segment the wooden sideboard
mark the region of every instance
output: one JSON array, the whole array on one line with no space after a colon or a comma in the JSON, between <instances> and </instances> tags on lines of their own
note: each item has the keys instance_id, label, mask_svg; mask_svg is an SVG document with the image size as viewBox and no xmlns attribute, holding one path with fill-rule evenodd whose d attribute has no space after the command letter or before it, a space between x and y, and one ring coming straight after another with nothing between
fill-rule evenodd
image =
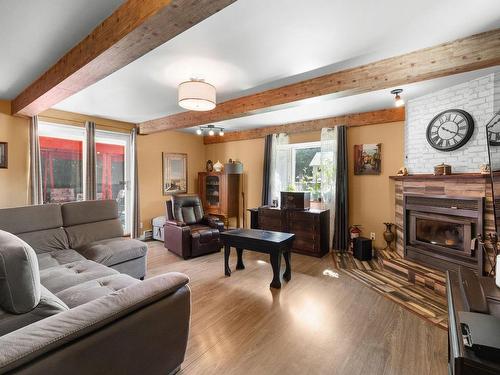
<instances>
[{"instance_id":1,"label":"wooden sideboard","mask_svg":"<svg viewBox=\"0 0 500 375\"><path fill-rule=\"evenodd\" d=\"M296 235L293 245L292 251L298 253L318 257L324 256L329 250L330 236L329 229L330 223L329 210L313 209L300 211L292 210L283 210L279 208L275 208L265 206L257 208L250 209L251 215L251 228L292 233Z\"/></svg>"},{"instance_id":2,"label":"wooden sideboard","mask_svg":"<svg viewBox=\"0 0 500 375\"><path fill-rule=\"evenodd\" d=\"M240 227L239 218L239 194L240 174L227 174L223 172L198 172L199 194L201 198L204 210L208 214L221 217L224 221L227 228L229 217L236 217L237 227Z\"/></svg>"}]
</instances>

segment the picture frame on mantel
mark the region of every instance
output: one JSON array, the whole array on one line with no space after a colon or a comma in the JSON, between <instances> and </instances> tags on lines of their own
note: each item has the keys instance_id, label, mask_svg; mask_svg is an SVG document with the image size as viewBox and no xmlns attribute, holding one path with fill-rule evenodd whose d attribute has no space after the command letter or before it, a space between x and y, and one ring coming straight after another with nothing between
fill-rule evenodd
<instances>
[{"instance_id":1,"label":"picture frame on mantel","mask_svg":"<svg viewBox=\"0 0 500 375\"><path fill-rule=\"evenodd\" d=\"M0 168L5 169L9 168L8 167L8 143L6 142L0 142Z\"/></svg>"},{"instance_id":2,"label":"picture frame on mantel","mask_svg":"<svg viewBox=\"0 0 500 375\"><path fill-rule=\"evenodd\" d=\"M354 146L354 175L381 175L381 144L359 144Z\"/></svg>"},{"instance_id":3,"label":"picture frame on mantel","mask_svg":"<svg viewBox=\"0 0 500 375\"><path fill-rule=\"evenodd\" d=\"M188 186L187 175L187 153L168 153L164 152L162 155L162 167L163 183L162 187L163 195L167 195L187 193Z\"/></svg>"}]
</instances>

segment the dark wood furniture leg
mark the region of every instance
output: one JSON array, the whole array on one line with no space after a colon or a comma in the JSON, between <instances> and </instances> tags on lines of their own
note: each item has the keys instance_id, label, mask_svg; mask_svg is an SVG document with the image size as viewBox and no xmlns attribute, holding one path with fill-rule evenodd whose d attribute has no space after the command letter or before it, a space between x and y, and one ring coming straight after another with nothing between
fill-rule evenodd
<instances>
[{"instance_id":1,"label":"dark wood furniture leg","mask_svg":"<svg viewBox=\"0 0 500 375\"><path fill-rule=\"evenodd\" d=\"M236 269L239 270L245 269L245 267L243 261L243 249L239 248L236 249L237 253L237 262Z\"/></svg>"},{"instance_id":2,"label":"dark wood furniture leg","mask_svg":"<svg viewBox=\"0 0 500 375\"><path fill-rule=\"evenodd\" d=\"M270 287L278 289L282 288L281 287L280 275L281 257L281 250L272 250L270 253L270 261L272 266L273 272L273 279L270 285Z\"/></svg>"},{"instance_id":3,"label":"dark wood furniture leg","mask_svg":"<svg viewBox=\"0 0 500 375\"><path fill-rule=\"evenodd\" d=\"M224 257L225 275L227 276L231 276L231 271L229 265L229 259L231 247L229 245L225 245L224 250Z\"/></svg>"},{"instance_id":4,"label":"dark wood furniture leg","mask_svg":"<svg viewBox=\"0 0 500 375\"><path fill-rule=\"evenodd\" d=\"M283 276L284 280L289 281L291 280L291 253L290 249L286 249L283 253L283 256L285 260L286 266L285 272L284 272Z\"/></svg>"}]
</instances>

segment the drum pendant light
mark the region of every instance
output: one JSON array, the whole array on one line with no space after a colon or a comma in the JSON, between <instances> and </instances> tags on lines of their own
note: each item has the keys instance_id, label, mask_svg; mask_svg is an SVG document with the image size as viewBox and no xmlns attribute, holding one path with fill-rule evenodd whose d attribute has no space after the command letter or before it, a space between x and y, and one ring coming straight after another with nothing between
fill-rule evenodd
<instances>
[{"instance_id":1,"label":"drum pendant light","mask_svg":"<svg viewBox=\"0 0 500 375\"><path fill-rule=\"evenodd\" d=\"M216 90L214 86L201 80L193 80L195 79L181 83L178 87L178 105L188 110L199 111L208 111L214 109L216 105Z\"/></svg>"}]
</instances>

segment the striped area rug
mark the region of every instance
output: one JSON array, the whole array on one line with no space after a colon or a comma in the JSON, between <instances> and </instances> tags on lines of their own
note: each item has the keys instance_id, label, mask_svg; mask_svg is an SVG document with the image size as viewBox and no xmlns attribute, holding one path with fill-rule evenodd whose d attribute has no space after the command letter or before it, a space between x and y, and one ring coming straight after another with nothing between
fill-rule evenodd
<instances>
[{"instance_id":1,"label":"striped area rug","mask_svg":"<svg viewBox=\"0 0 500 375\"><path fill-rule=\"evenodd\" d=\"M376 259L369 261L360 261L354 258L351 253L332 252L335 267L359 281L398 304L421 317L443 329L447 330L448 326L447 315L447 305L445 297L425 287L410 282L401 276L386 270L383 267Z\"/></svg>"}]
</instances>

